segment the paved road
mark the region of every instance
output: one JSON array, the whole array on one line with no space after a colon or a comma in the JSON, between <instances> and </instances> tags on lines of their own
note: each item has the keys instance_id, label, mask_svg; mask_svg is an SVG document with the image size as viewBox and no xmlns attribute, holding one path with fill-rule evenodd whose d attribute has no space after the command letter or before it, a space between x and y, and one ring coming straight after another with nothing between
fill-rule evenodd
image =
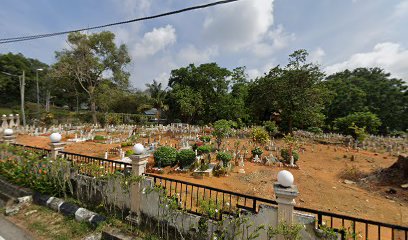
<instances>
[{"instance_id":1,"label":"paved road","mask_svg":"<svg viewBox=\"0 0 408 240\"><path fill-rule=\"evenodd\" d=\"M33 240L35 239L30 236L23 230L19 228L13 223L8 220L3 217L5 216L0 215L0 240Z\"/></svg>"}]
</instances>

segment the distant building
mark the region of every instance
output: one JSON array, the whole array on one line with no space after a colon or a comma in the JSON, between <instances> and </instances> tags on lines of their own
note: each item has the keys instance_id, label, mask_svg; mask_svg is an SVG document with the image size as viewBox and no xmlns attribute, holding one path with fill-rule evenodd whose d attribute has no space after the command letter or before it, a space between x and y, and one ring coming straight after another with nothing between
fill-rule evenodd
<instances>
[{"instance_id":1,"label":"distant building","mask_svg":"<svg viewBox=\"0 0 408 240\"><path fill-rule=\"evenodd\" d=\"M159 112L160 111L155 108L151 108L151 109L144 111L144 114L148 117L150 122L161 122L161 123L166 121L166 119L164 118L162 118L162 112L160 112L161 119L159 121L157 118Z\"/></svg>"}]
</instances>

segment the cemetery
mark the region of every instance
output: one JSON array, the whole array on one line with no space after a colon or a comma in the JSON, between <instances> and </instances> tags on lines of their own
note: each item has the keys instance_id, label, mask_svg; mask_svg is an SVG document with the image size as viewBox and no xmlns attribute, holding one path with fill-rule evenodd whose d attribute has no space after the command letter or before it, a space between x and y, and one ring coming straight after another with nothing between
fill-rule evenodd
<instances>
[{"instance_id":1,"label":"cemetery","mask_svg":"<svg viewBox=\"0 0 408 240\"><path fill-rule=\"evenodd\" d=\"M296 200L296 206L352 216L400 225L406 224L408 194L406 190L407 159L408 143L407 138L371 136L361 143L354 142L353 138L338 134L315 133L304 131L295 131L293 136L270 135L261 127L247 127L240 129L227 128L223 119L212 126L201 127L187 124L151 125L112 125L102 126L89 124L74 126L69 124L37 128L36 126L23 127L18 123L18 116L9 115L2 118L3 142L51 152L51 157L64 156L85 156L98 159L99 163L87 161L78 157L75 161L80 165L79 170L98 176L108 175L114 171L127 172L134 168L133 156L137 150L134 146L138 144L142 147L145 160L143 172L146 176L155 178L145 186L158 184L157 179L161 179L159 185L170 183L170 195L173 187L177 194L186 194L180 203L197 210L199 206L188 202L189 195L193 199L194 189L184 190L183 183L196 184L200 186L213 188L265 199L273 199L277 197L277 189L273 187L277 174L284 170L289 170L298 183L299 195ZM132 195L116 196L114 202L119 202L131 209ZM229 204L239 206L243 200L239 198ZM90 170L82 165L98 166L96 171ZM77 183L89 186L89 181L85 178ZM177 181L181 184L179 193L177 193ZM257 212L263 210L253 203ZM244 210L248 204L245 196ZM110 168L103 160L110 161ZM337 224L332 220L328 220L329 224ZM111 189L115 195L122 195ZM113 201L110 195L107 201ZM93 195L89 193L80 195Z\"/></svg>"}]
</instances>

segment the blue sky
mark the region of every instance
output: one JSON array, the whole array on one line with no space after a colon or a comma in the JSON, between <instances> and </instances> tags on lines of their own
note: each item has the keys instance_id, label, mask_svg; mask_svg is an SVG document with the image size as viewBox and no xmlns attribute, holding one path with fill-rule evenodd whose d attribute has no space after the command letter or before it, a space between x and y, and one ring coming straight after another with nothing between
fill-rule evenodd
<instances>
[{"instance_id":1,"label":"blue sky","mask_svg":"<svg viewBox=\"0 0 408 240\"><path fill-rule=\"evenodd\" d=\"M324 71L328 74L348 68L378 66L407 81L408 77L408 0L242 0L238 2L203 10L199 10L154 20L104 29L115 32L117 44L125 43L128 47L133 62L127 67L131 74L131 82L133 86L140 88L155 79L166 84L171 70L193 63L217 62L221 66L231 69L240 66L246 66L248 75L253 78L261 75L277 64L285 65L289 54L297 49L303 48L308 50L311 61L319 63ZM97 25L150 15L209 2L201 0L73 0L69 1L55 0L18 1L12 0L2 0L0 11L0 38L59 31ZM29 57L38 59L49 64L54 62L54 52L69 46L65 43L66 36L0 45L0 53L20 52Z\"/></svg>"}]
</instances>

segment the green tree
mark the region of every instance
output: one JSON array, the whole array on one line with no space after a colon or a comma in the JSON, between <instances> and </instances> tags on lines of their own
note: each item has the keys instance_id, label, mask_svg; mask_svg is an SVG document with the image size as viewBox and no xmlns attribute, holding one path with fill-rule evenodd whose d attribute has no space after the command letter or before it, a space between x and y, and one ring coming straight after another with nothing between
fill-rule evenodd
<instances>
[{"instance_id":1,"label":"green tree","mask_svg":"<svg viewBox=\"0 0 408 240\"><path fill-rule=\"evenodd\" d=\"M357 112L346 116L347 117L338 118L334 120L334 124L335 128L336 129L340 132L347 135L351 135L356 138L356 127L360 128L364 128L364 131L366 131L371 134L373 134L377 133L378 129L378 127L382 124L380 119L374 114L370 112Z\"/></svg>"},{"instance_id":2,"label":"green tree","mask_svg":"<svg viewBox=\"0 0 408 240\"><path fill-rule=\"evenodd\" d=\"M124 67L131 61L127 49L125 45L116 46L114 42L115 35L113 33L104 31L104 32L88 35L77 32L69 34L67 41L71 48L56 52L57 63L55 69L59 75L76 79L82 88L88 95L93 121L95 124L97 122L96 113L96 107L97 97L96 93L97 89L104 80L108 80L124 88L128 86L129 73L125 72Z\"/></svg>"},{"instance_id":3,"label":"green tree","mask_svg":"<svg viewBox=\"0 0 408 240\"><path fill-rule=\"evenodd\" d=\"M149 92L152 102L153 107L157 108L157 113L156 117L159 122L160 120L162 111L167 110L168 106L165 103L165 99L167 92L163 89L162 88L162 83L158 83L155 79L152 84L146 84L147 90Z\"/></svg>"},{"instance_id":4,"label":"green tree","mask_svg":"<svg viewBox=\"0 0 408 240\"><path fill-rule=\"evenodd\" d=\"M408 87L404 81L400 79L392 78L390 74L379 68L358 68L351 71L347 70L328 76L324 84L332 92L334 99L326 106L327 124L333 127L334 119L344 117L355 112L364 112L368 111L374 113L380 118L382 125L379 129L381 133L387 133L392 130L404 130L408 128L408 123L406 120L408 117L408 99L407 91Z\"/></svg>"},{"instance_id":5,"label":"green tree","mask_svg":"<svg viewBox=\"0 0 408 240\"><path fill-rule=\"evenodd\" d=\"M252 96L251 100L256 114L268 116L269 120L274 112L279 116L281 121L280 126L285 129L291 134L294 127L304 128L312 126L319 126L323 123L324 117L322 113L325 103L329 97L328 92L321 82L324 75L316 64L307 63L306 59L308 55L307 50L297 50L289 56L289 62L287 66L283 68L279 66L273 68L263 77L256 80L251 88L251 92ZM259 103L261 106L256 107Z\"/></svg>"},{"instance_id":6,"label":"green tree","mask_svg":"<svg viewBox=\"0 0 408 240\"><path fill-rule=\"evenodd\" d=\"M216 136L217 147L219 151L222 143L222 140L226 137L231 133L231 125L230 121L223 119L215 122L214 123L214 129L212 133L215 138Z\"/></svg>"}]
</instances>

